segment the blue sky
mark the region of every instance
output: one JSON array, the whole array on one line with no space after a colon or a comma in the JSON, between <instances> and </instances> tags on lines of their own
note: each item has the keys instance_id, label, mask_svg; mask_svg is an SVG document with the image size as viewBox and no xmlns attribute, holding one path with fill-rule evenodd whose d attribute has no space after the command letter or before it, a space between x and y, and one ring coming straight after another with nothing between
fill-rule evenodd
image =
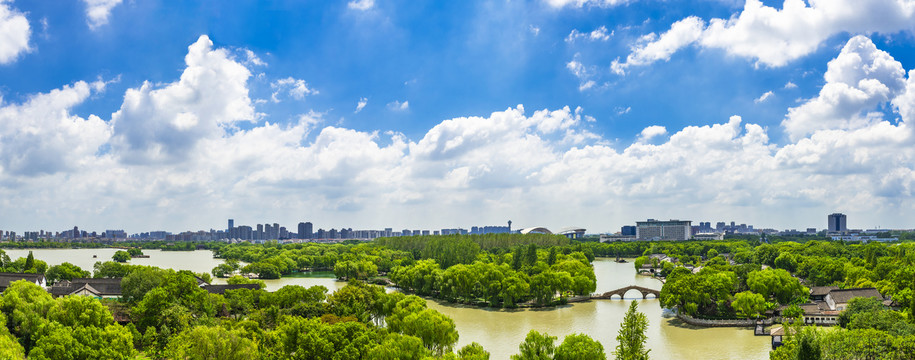
<instances>
[{"instance_id":1,"label":"blue sky","mask_svg":"<svg viewBox=\"0 0 915 360\"><path fill-rule=\"evenodd\" d=\"M220 228L230 216L241 224L310 221L323 228L439 228L503 223L510 218L517 226L580 226L602 233L647 217L747 223L776 228L824 227L826 213L847 212L851 227L911 228L915 182L915 135L907 124L915 119L915 82L907 72L915 67L915 2L909 0L769 1L534 0L530 1L282 1L184 2L87 0L83 1L0 1L0 186L0 230L125 228L128 232Z\"/></svg>"}]
</instances>

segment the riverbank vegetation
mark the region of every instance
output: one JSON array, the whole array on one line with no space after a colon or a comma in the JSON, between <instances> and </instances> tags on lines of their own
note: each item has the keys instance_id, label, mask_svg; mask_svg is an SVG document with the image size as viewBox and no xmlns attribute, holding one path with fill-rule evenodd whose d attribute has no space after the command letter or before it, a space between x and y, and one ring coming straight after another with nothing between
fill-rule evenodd
<instances>
[{"instance_id":1,"label":"riverbank vegetation","mask_svg":"<svg viewBox=\"0 0 915 360\"><path fill-rule=\"evenodd\" d=\"M228 289L221 293L212 293L199 286L202 274L108 261L95 264L93 276L97 278L121 278L122 298L114 300L71 295L53 298L46 289L26 280L14 281L0 296L0 358L21 359L211 359L450 359L489 360L489 353L476 342L458 349L454 347L459 337L452 319L428 307L423 298L398 292L388 293L381 287L354 280L332 294L323 286L303 287L289 284L274 292L264 291L262 282L238 276L229 279L230 283L261 283L257 288ZM544 335L536 343L550 350L548 359L605 359L602 345L584 334L568 335L559 346L553 347L555 338ZM68 276L86 276L87 272L72 264L52 266L62 274L58 279ZM529 359L523 352L532 346L528 340L520 346L520 359Z\"/></svg>"},{"instance_id":2,"label":"riverbank vegetation","mask_svg":"<svg viewBox=\"0 0 915 360\"><path fill-rule=\"evenodd\" d=\"M234 273L252 274L262 279L269 279L313 269L332 270L340 280L354 279L368 280L383 274L393 284L408 292L453 302L496 307L516 307L524 303L536 306L545 306L565 302L567 295L588 295L595 290L596 279L590 262L595 258L590 247L572 243L563 236L535 234L488 234L467 236L425 236L381 238L371 243L349 244L271 244L267 245L235 244L214 249L216 255L227 261L213 269L214 276L229 276Z\"/></svg>"}]
</instances>

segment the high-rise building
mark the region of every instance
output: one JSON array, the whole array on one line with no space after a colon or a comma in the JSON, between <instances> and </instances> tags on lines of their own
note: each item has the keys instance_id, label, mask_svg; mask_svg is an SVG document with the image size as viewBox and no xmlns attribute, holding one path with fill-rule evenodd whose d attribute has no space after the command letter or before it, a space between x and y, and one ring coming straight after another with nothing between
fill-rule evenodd
<instances>
[{"instance_id":1,"label":"high-rise building","mask_svg":"<svg viewBox=\"0 0 915 360\"><path fill-rule=\"evenodd\" d=\"M306 239L310 239L314 237L313 230L313 224L310 222L305 222L305 233L304 238Z\"/></svg>"},{"instance_id":2,"label":"high-rise building","mask_svg":"<svg viewBox=\"0 0 915 360\"><path fill-rule=\"evenodd\" d=\"M228 227L227 231L230 232L234 229L234 219L228 219Z\"/></svg>"},{"instance_id":3,"label":"high-rise building","mask_svg":"<svg viewBox=\"0 0 915 360\"><path fill-rule=\"evenodd\" d=\"M641 221L637 222L636 236L638 240L688 240L691 236L691 221L672 220L666 221L660 221L652 219L645 221Z\"/></svg>"},{"instance_id":4,"label":"high-rise building","mask_svg":"<svg viewBox=\"0 0 915 360\"><path fill-rule=\"evenodd\" d=\"M306 232L305 225L306 225L305 222L300 222L299 224L298 222L297 233L297 239L305 239L305 230Z\"/></svg>"},{"instance_id":5,"label":"high-rise building","mask_svg":"<svg viewBox=\"0 0 915 360\"><path fill-rule=\"evenodd\" d=\"M847 232L846 219L846 215L841 213L834 213L829 215L828 216L828 224L827 228L828 232Z\"/></svg>"},{"instance_id":6,"label":"high-rise building","mask_svg":"<svg viewBox=\"0 0 915 360\"><path fill-rule=\"evenodd\" d=\"M725 222L717 222L716 225L715 230L718 232L724 232L726 227L726 226Z\"/></svg>"}]
</instances>

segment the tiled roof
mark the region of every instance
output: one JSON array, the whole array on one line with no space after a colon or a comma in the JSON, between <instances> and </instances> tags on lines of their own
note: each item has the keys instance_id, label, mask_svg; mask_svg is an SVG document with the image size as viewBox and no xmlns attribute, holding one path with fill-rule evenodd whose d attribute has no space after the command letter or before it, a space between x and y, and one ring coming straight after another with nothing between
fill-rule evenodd
<instances>
[{"instance_id":1,"label":"tiled roof","mask_svg":"<svg viewBox=\"0 0 915 360\"><path fill-rule=\"evenodd\" d=\"M122 294L121 287L121 282L122 278L78 278L68 282L61 282L51 287L50 291L53 296L62 296L71 294L88 285L87 289L91 288L92 292L100 296L119 296Z\"/></svg>"},{"instance_id":2,"label":"tiled roof","mask_svg":"<svg viewBox=\"0 0 915 360\"><path fill-rule=\"evenodd\" d=\"M872 297L877 298L882 301L884 299L880 292L874 288L858 288L856 289L843 289L833 290L829 292L829 295L835 303L848 303L851 299L859 297Z\"/></svg>"},{"instance_id":3,"label":"tiled roof","mask_svg":"<svg viewBox=\"0 0 915 360\"><path fill-rule=\"evenodd\" d=\"M810 288L810 295L813 296L824 296L826 295L831 291L840 289L838 287L834 286L815 286Z\"/></svg>"},{"instance_id":4,"label":"tiled roof","mask_svg":"<svg viewBox=\"0 0 915 360\"><path fill-rule=\"evenodd\" d=\"M44 279L44 275L39 274L21 273L0 273L0 291L4 290L13 282L20 280L26 280L34 283L39 282Z\"/></svg>"}]
</instances>

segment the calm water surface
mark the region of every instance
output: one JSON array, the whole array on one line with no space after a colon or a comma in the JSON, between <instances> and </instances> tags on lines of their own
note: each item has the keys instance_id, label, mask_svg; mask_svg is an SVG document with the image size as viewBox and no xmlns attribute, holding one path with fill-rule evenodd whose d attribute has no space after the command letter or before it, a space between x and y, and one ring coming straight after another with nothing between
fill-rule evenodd
<instances>
[{"instance_id":1,"label":"calm water surface","mask_svg":"<svg viewBox=\"0 0 915 360\"><path fill-rule=\"evenodd\" d=\"M518 346L531 328L558 337L557 344L568 334L584 333L601 342L609 356L617 344L615 339L628 306L633 299L639 301L639 310L647 315L649 322L647 333L651 357L655 359L767 359L770 344L768 336L754 336L751 328L695 328L684 324L661 309L657 299L642 300L640 293L632 289L625 300L598 300L545 310L495 310L458 306L432 300L428 302L429 306L453 318L459 334L457 348L476 341L492 353L492 359L507 359L518 352ZM130 263L197 272L208 272L222 261L212 258L212 252L207 250L184 252L144 250L151 257L146 259L132 259ZM654 279L637 275L631 263L618 264L609 259L596 259L594 264L597 281L597 292L604 292L631 285L660 289L662 284ZM32 249L35 257L52 265L69 262L91 271L95 262L110 260L116 249ZM286 285L299 285L306 286L323 285L331 291L344 287L346 283L336 281L330 272L308 277L289 277L266 281L268 290L274 291ZM7 254L13 259L27 256L28 250L6 249Z\"/></svg>"}]
</instances>

